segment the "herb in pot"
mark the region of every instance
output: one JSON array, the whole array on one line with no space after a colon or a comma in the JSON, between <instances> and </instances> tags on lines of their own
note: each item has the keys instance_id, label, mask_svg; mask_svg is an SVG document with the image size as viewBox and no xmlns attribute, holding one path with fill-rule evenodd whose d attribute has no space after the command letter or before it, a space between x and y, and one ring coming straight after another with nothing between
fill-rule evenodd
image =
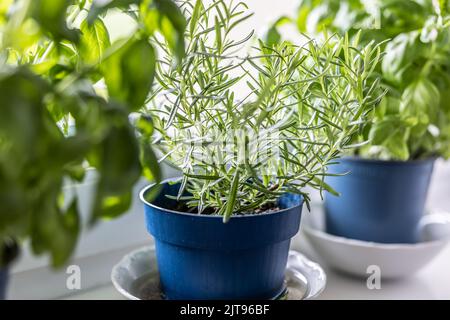
<instances>
[{"instance_id":1,"label":"herb in pot","mask_svg":"<svg viewBox=\"0 0 450 320\"><path fill-rule=\"evenodd\" d=\"M348 33L357 35L364 44L374 41L381 43L385 54L377 71L381 76L382 83L388 91L378 108L374 109L374 116L353 142L369 141L348 154L356 157L345 157L329 169L331 173L352 172L348 176L337 179L331 177L326 180L332 188L341 193L340 197L328 196L325 201L326 229L329 234L366 241L388 243L415 243L420 241L418 225L425 212L427 195L431 179L434 161L437 157L448 158L450 154L450 58L450 9L448 1L417 0L403 1L388 0L374 1L313 1L305 0L300 3L297 20L300 31L309 30L313 32L331 30L340 34ZM271 27L280 34L278 25Z\"/></svg>"},{"instance_id":2,"label":"herb in pot","mask_svg":"<svg viewBox=\"0 0 450 320\"><path fill-rule=\"evenodd\" d=\"M322 41L308 40L301 44L283 43L267 43L253 39L253 32L247 32L235 38L242 23L251 17L244 2L218 0L207 4L198 0L180 2L180 6L188 21L186 32L186 57L179 65L171 55L167 41L155 36L152 41L158 49L155 96L141 111L144 116L152 116L155 125L154 144L162 151L161 161L167 161L182 171L182 178L148 186L141 193L148 230L155 240L161 288L166 299L274 299L285 292L284 278L291 239L299 230L303 202L310 203L304 187L331 190L323 180L328 174L326 169L342 151L352 147L351 140L360 130L382 97L374 71L381 57L381 48L373 43L361 47L356 39L350 41L348 37L327 37ZM147 195L158 189L162 192L153 200L147 199Z\"/></svg>"},{"instance_id":3,"label":"herb in pot","mask_svg":"<svg viewBox=\"0 0 450 320\"><path fill-rule=\"evenodd\" d=\"M227 4L223 1L216 1L206 8L200 0L194 3L183 2L181 8L190 17L186 33L186 59L177 66L170 52L169 42L152 39L161 53L157 66L156 76L158 87L154 93L162 99L154 99L142 112L154 117L157 145L162 151L164 160L168 160L184 173L177 199L197 213L222 215L225 222L234 214L261 212L274 207L277 199L286 192L301 194L308 204L308 195L303 191L306 186L330 190L323 180L326 175L326 168L342 151L347 149L352 138L357 134L382 96L374 71L381 57L380 47L373 44L360 46L356 37L352 42L346 37L328 37L323 41L310 40L299 46L285 42L272 46L258 40L248 53L241 55L243 46L251 42L252 32L240 39L231 39L231 32L252 15L245 12L246 6L243 2Z\"/></svg>"}]
</instances>

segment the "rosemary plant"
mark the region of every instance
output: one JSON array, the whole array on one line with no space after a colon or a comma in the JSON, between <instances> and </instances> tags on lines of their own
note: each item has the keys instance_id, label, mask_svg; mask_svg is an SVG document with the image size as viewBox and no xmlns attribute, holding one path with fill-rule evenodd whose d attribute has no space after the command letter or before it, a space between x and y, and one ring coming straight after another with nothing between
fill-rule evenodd
<instances>
[{"instance_id":1,"label":"rosemary plant","mask_svg":"<svg viewBox=\"0 0 450 320\"><path fill-rule=\"evenodd\" d=\"M358 132L367 117L379 101L381 95L374 70L381 56L380 48L372 43L360 48L357 37L353 40L331 36L320 42L310 39L301 45L287 43L271 46L252 40L253 31L241 39L234 39L229 35L241 23L251 16L244 3L218 0L207 6L201 0L181 2L181 8L188 20L186 31L186 59L177 66L166 42L154 37L160 53L156 74L158 86L153 93L161 99L152 99L143 112L152 116L157 133L156 142L164 154L161 160L168 160L183 172L180 191L177 199L192 212L223 215L225 223L234 214L256 213L276 209L277 199L286 192L301 194L308 205L309 198L305 186L330 190L323 180L327 167L348 145L353 135ZM243 48L249 43L254 45L242 55Z\"/></svg>"}]
</instances>

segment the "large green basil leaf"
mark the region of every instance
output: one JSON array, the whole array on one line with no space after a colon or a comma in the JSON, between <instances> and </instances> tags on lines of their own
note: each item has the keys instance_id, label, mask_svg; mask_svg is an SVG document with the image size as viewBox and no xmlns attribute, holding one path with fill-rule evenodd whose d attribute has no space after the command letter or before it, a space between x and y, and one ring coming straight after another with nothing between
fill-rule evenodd
<instances>
[{"instance_id":1,"label":"large green basil leaf","mask_svg":"<svg viewBox=\"0 0 450 320\"><path fill-rule=\"evenodd\" d=\"M106 49L110 46L110 41L108 31L103 21L100 18L95 20L93 24L88 24L87 20L84 20L81 24L80 28L82 35L80 39L79 48L79 54L82 62L89 64L96 64L100 62L103 54Z\"/></svg>"},{"instance_id":2,"label":"large green basil leaf","mask_svg":"<svg viewBox=\"0 0 450 320\"><path fill-rule=\"evenodd\" d=\"M156 58L154 49L146 39L138 39L132 38L124 44L104 61L102 67L103 73L110 97L118 101L127 105L130 111L135 111L142 107L151 88L154 79Z\"/></svg>"},{"instance_id":3,"label":"large green basil leaf","mask_svg":"<svg viewBox=\"0 0 450 320\"><path fill-rule=\"evenodd\" d=\"M120 112L113 110L107 119L116 124L111 127L105 137L89 156L89 162L100 172L100 179L97 190L96 198L93 209L92 223L101 217L106 218L115 217L127 210L129 208L132 199L130 191L141 175L141 167L139 155L140 151L134 130L128 122L127 117L123 117Z\"/></svg>"},{"instance_id":4,"label":"large green basil leaf","mask_svg":"<svg viewBox=\"0 0 450 320\"><path fill-rule=\"evenodd\" d=\"M414 62L422 55L424 50L426 50L426 46L420 41L420 34L416 32L401 34L388 43L386 47L386 53L382 62L382 69L384 78L388 81L398 86L402 86L416 76L420 69L414 69Z\"/></svg>"},{"instance_id":5,"label":"large green basil leaf","mask_svg":"<svg viewBox=\"0 0 450 320\"><path fill-rule=\"evenodd\" d=\"M80 220L78 210L77 201L73 200L69 206L65 211L58 207L52 202L47 202L48 197L43 197L43 204L33 209L32 238L31 242L33 250L36 254L41 254L46 250L50 251L52 259L52 265L55 267L60 267L66 262L75 248L77 241L80 228ZM57 192L56 188L52 192Z\"/></svg>"},{"instance_id":6,"label":"large green basil leaf","mask_svg":"<svg viewBox=\"0 0 450 320\"><path fill-rule=\"evenodd\" d=\"M415 120L403 120L397 115L393 116L387 116L382 120L378 121L373 124L369 133L369 139L371 144L381 146L387 149L387 150L394 159L403 160L407 160L409 156L408 142L410 131L410 127L415 125Z\"/></svg>"},{"instance_id":7,"label":"large green basil leaf","mask_svg":"<svg viewBox=\"0 0 450 320\"><path fill-rule=\"evenodd\" d=\"M387 149L390 153L394 159L396 159L404 161L408 160L410 155L408 145L409 134L409 130L405 130L397 129L384 144Z\"/></svg>"},{"instance_id":8,"label":"large green basil leaf","mask_svg":"<svg viewBox=\"0 0 450 320\"><path fill-rule=\"evenodd\" d=\"M423 115L428 117L430 121L434 123L438 116L440 100L440 92L432 82L426 78L419 78L409 85L404 91L401 98L400 111L403 115L420 117Z\"/></svg>"}]
</instances>

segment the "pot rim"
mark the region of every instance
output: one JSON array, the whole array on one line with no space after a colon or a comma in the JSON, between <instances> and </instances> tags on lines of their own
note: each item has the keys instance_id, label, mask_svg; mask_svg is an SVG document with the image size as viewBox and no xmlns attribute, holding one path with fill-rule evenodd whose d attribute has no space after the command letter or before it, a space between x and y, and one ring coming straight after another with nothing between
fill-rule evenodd
<instances>
[{"instance_id":1,"label":"pot rim","mask_svg":"<svg viewBox=\"0 0 450 320\"><path fill-rule=\"evenodd\" d=\"M436 161L439 157L435 156L428 157L423 159L412 159L404 161L400 160L387 160L372 158L366 158L359 156L344 156L342 157L337 159L334 161L338 162L342 160L353 162L368 163L378 164L383 165L383 164L388 165L418 165L430 162L432 162Z\"/></svg>"},{"instance_id":2,"label":"pot rim","mask_svg":"<svg viewBox=\"0 0 450 320\"><path fill-rule=\"evenodd\" d=\"M187 216L200 218L219 219L223 220L223 216L214 214L208 215L202 214L190 213L164 208L156 205L150 202L145 199L145 195L147 191L158 184L162 185L171 182L176 182L180 181L183 177L176 177L174 178L169 178L165 179L158 183L152 183L144 187L139 193L139 197L141 201L146 205L159 210L165 211L169 213L182 215ZM293 206L287 208L281 209L277 211L264 213L254 214L244 214L236 215L232 214L230 219L235 218L251 218L261 216L269 216L271 215L280 214L297 207L302 207L304 203L304 198L300 195L301 199L299 205Z\"/></svg>"}]
</instances>

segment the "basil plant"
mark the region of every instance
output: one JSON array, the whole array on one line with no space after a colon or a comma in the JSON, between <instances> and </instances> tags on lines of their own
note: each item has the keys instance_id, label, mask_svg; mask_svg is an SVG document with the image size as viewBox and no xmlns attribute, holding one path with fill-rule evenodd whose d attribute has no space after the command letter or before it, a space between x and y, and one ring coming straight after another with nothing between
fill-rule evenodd
<instances>
[{"instance_id":1,"label":"basil plant","mask_svg":"<svg viewBox=\"0 0 450 320\"><path fill-rule=\"evenodd\" d=\"M372 44L361 46L356 39L334 36L321 41L311 39L299 44L284 42L272 45L253 38L253 31L239 38L232 37L234 29L251 16L244 2L218 0L208 6L199 0L182 2L181 8L188 22L185 34L186 42L186 58L178 65L167 44L156 37L152 41L162 54L156 66L155 98L141 111L143 115L153 117L155 128L154 143L161 151L163 158L182 171L181 187L177 198L181 211L221 215L226 223L232 214L257 213L276 209L277 199L286 192L301 194L308 205L308 194L303 190L308 186L319 189L330 189L323 181L327 168L341 152L348 149L354 136L358 134L382 96L375 73L381 54L380 46Z\"/></svg>"},{"instance_id":2,"label":"basil plant","mask_svg":"<svg viewBox=\"0 0 450 320\"><path fill-rule=\"evenodd\" d=\"M381 65L377 70L381 75L383 84L388 91L379 108L374 111L374 121L365 128L363 135L359 137L360 141L369 140L368 144L359 148L354 152L359 156L389 160L412 160L433 157L450 158L450 6L448 0L382 0L378 1L348 0L327 0L323 1L302 0L295 18L285 17L279 19L271 28L268 36L275 42L280 36L279 29L283 23L290 22L296 23L300 32L320 33L325 30L338 33L342 35L346 33L353 35L361 30L360 36L363 43L374 41L382 43L385 54Z\"/></svg>"},{"instance_id":3,"label":"basil plant","mask_svg":"<svg viewBox=\"0 0 450 320\"><path fill-rule=\"evenodd\" d=\"M146 138L153 130L151 118L137 118L136 128L130 124L129 116L147 102L155 75L156 52L149 40L155 33L162 34L173 57L178 61L183 57L185 20L177 6L170 0L118 0L93 2L88 0L5 0L0 2L0 94L1 98L0 137L0 268L6 265L16 256L19 241L29 240L34 254L49 253L53 266L60 266L67 261L75 247L80 228L77 195L64 197L63 189L65 185L80 182L89 168L95 168L98 178L90 219L91 224L102 218L114 218L127 210L132 200L132 187L143 173L149 179L158 180L160 175L155 156ZM104 20L108 10L130 17L133 32L126 38L111 42L108 28Z\"/></svg>"}]
</instances>

